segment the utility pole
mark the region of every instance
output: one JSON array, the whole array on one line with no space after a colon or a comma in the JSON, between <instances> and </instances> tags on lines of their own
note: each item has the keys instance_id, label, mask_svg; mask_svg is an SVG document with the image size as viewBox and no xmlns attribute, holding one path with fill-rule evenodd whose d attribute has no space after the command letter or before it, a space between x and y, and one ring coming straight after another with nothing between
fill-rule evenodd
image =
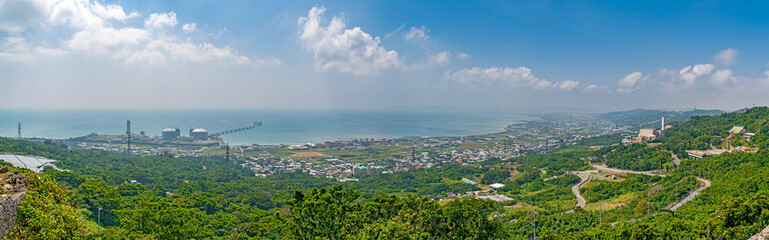
<instances>
[{"instance_id":1,"label":"utility pole","mask_svg":"<svg viewBox=\"0 0 769 240\"><path fill-rule=\"evenodd\" d=\"M600 204L599 217L599 226L602 222L602 210L603 202L602 200Z\"/></svg>"},{"instance_id":2,"label":"utility pole","mask_svg":"<svg viewBox=\"0 0 769 240\"><path fill-rule=\"evenodd\" d=\"M535 209L534 216L534 240L536 240L536 219L537 213Z\"/></svg>"}]
</instances>

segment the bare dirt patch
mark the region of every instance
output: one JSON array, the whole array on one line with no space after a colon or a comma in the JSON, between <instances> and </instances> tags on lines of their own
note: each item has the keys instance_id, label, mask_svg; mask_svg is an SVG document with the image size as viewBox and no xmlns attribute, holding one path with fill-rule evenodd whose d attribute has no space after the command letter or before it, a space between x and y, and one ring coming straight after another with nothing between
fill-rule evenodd
<instances>
[{"instance_id":1,"label":"bare dirt patch","mask_svg":"<svg viewBox=\"0 0 769 240\"><path fill-rule=\"evenodd\" d=\"M310 151L306 152L297 152L292 154L291 157L312 157L325 156L324 154L314 151Z\"/></svg>"}]
</instances>

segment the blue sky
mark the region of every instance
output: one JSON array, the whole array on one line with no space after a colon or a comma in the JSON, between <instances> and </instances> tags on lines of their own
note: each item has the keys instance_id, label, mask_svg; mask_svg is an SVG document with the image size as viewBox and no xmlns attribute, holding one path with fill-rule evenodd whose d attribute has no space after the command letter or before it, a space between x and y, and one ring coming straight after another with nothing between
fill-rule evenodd
<instances>
[{"instance_id":1,"label":"blue sky","mask_svg":"<svg viewBox=\"0 0 769 240\"><path fill-rule=\"evenodd\" d=\"M769 89L769 16L769 1L468 1L174 1L0 0L0 73L0 108L72 109L91 108L218 108L295 109L420 107L425 106L524 108L570 108L599 111L633 108L713 108L730 109L769 104L764 92Z\"/></svg>"}]
</instances>

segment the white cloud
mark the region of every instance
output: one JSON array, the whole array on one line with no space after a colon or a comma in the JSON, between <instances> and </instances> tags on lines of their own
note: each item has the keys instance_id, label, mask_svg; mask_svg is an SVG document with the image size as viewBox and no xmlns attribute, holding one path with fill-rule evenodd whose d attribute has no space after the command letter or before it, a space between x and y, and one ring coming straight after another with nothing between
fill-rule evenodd
<instances>
[{"instance_id":1,"label":"white cloud","mask_svg":"<svg viewBox=\"0 0 769 240\"><path fill-rule=\"evenodd\" d=\"M552 88L554 87L553 83L550 82L550 81L542 79L542 80L537 81L532 87L534 89L538 90L542 90Z\"/></svg>"},{"instance_id":2,"label":"white cloud","mask_svg":"<svg viewBox=\"0 0 769 240\"><path fill-rule=\"evenodd\" d=\"M175 27L178 23L175 12L169 12L167 13L154 13L149 16L145 21L144 25L149 29L161 29L167 27Z\"/></svg>"},{"instance_id":3,"label":"white cloud","mask_svg":"<svg viewBox=\"0 0 769 240\"><path fill-rule=\"evenodd\" d=\"M555 87L559 89L559 90L568 91L572 90L578 87L579 83L578 81L568 80L567 80L560 83L557 83L556 82Z\"/></svg>"},{"instance_id":4,"label":"white cloud","mask_svg":"<svg viewBox=\"0 0 769 240\"><path fill-rule=\"evenodd\" d=\"M123 48L136 45L150 38L149 34L146 30L134 28L122 28L118 29L114 28L90 28L78 32L73 35L71 39L65 42L65 46L70 49L101 54L105 54L112 48Z\"/></svg>"},{"instance_id":5,"label":"white cloud","mask_svg":"<svg viewBox=\"0 0 769 240\"><path fill-rule=\"evenodd\" d=\"M0 45L0 61L16 62L29 63L43 57L50 57L63 55L65 51L58 49L54 49L38 46L34 46L21 37L6 37Z\"/></svg>"},{"instance_id":6,"label":"white cloud","mask_svg":"<svg viewBox=\"0 0 769 240\"><path fill-rule=\"evenodd\" d=\"M397 52L393 50L387 50L380 45L380 37L374 37L357 27L348 29L342 19L336 17L326 26L322 26L321 19L326 9L322 7L313 7L305 18L301 16L298 20L300 40L308 50L314 54L316 71L325 72L331 71L348 72L357 75L377 75L383 70L405 68Z\"/></svg>"},{"instance_id":7,"label":"white cloud","mask_svg":"<svg viewBox=\"0 0 769 240\"><path fill-rule=\"evenodd\" d=\"M401 31L402 31L405 26L405 24L403 24L398 27L398 28L391 32L387 33L384 35L385 39L389 38L395 34L400 32Z\"/></svg>"},{"instance_id":8,"label":"white cloud","mask_svg":"<svg viewBox=\"0 0 769 240\"><path fill-rule=\"evenodd\" d=\"M679 71L679 78L685 81L686 84L693 84L698 77L709 74L714 70L715 66L712 64L697 64L697 65L685 67Z\"/></svg>"},{"instance_id":9,"label":"white cloud","mask_svg":"<svg viewBox=\"0 0 769 240\"><path fill-rule=\"evenodd\" d=\"M604 86L600 86L595 84L592 84L590 85L584 89L587 92L609 92L608 87Z\"/></svg>"},{"instance_id":10,"label":"white cloud","mask_svg":"<svg viewBox=\"0 0 769 240\"><path fill-rule=\"evenodd\" d=\"M273 56L268 57L270 58L265 59L255 58L253 61L256 66L262 66L269 65L278 66L282 64L282 61L279 59Z\"/></svg>"},{"instance_id":11,"label":"white cloud","mask_svg":"<svg viewBox=\"0 0 769 240\"><path fill-rule=\"evenodd\" d=\"M636 83L640 80L643 74L640 72L634 71L634 72L627 75L623 78L618 81L618 85L622 88L630 88L634 87Z\"/></svg>"},{"instance_id":12,"label":"white cloud","mask_svg":"<svg viewBox=\"0 0 769 240\"><path fill-rule=\"evenodd\" d=\"M216 61L226 63L244 64L250 62L249 58L238 54L237 51L229 47L222 48L218 48L209 43L195 44L188 42L177 42L175 39L165 38L151 41L146 46L146 50L151 50L165 52L172 59L182 61L200 62L207 61Z\"/></svg>"},{"instance_id":13,"label":"white cloud","mask_svg":"<svg viewBox=\"0 0 769 240\"><path fill-rule=\"evenodd\" d=\"M47 17L47 7L45 3L41 1L15 0L0 0L0 29L10 32L19 32L43 20Z\"/></svg>"},{"instance_id":14,"label":"white cloud","mask_svg":"<svg viewBox=\"0 0 769 240\"><path fill-rule=\"evenodd\" d=\"M126 13L120 5L103 3L97 0L63 0L43 2L34 2L35 5L19 5L12 0L0 1L0 14L7 10L6 6L10 6L14 9L27 9L35 7L43 12L44 17L40 17L36 20L39 27L62 25L70 28L62 28L71 31L57 48L48 48L31 44L20 38L6 38L0 51L0 60L30 63L44 57L57 56L72 52L80 52L92 55L105 56L117 61L122 61L129 64L145 62L155 65L165 65L168 61L189 62L214 61L224 63L239 64L252 63L256 65L278 65L280 61L276 58L252 60L248 57L239 54L237 50L228 46L218 47L208 43L194 43L190 40L177 37L173 32L166 31L167 28L176 26L178 22L175 12L159 13L151 13L142 26L132 26L125 21L140 16L137 12ZM22 29L36 24L20 23L25 21L3 15L0 19L0 29ZM193 23L183 25L182 29L187 32L194 31L197 26Z\"/></svg>"},{"instance_id":15,"label":"white cloud","mask_svg":"<svg viewBox=\"0 0 769 240\"><path fill-rule=\"evenodd\" d=\"M68 24L73 27L82 29L89 28L97 28L106 26L106 22L113 20L122 21L139 16L137 12L126 14L122 7L116 4L111 4L103 5L100 1L80 0L65 0L52 3L49 19L51 22L61 24Z\"/></svg>"},{"instance_id":16,"label":"white cloud","mask_svg":"<svg viewBox=\"0 0 769 240\"><path fill-rule=\"evenodd\" d=\"M497 82L510 83L518 85L532 85L541 79L534 77L529 68L523 67L511 68L507 67L503 68L496 67L486 68L472 67L474 68L458 70L452 73L447 72L447 78L464 84L481 83L490 83Z\"/></svg>"},{"instance_id":17,"label":"white cloud","mask_svg":"<svg viewBox=\"0 0 769 240\"><path fill-rule=\"evenodd\" d=\"M714 55L714 60L721 65L731 65L737 62L736 58L738 54L737 50L731 48L727 48Z\"/></svg>"},{"instance_id":18,"label":"white cloud","mask_svg":"<svg viewBox=\"0 0 769 240\"><path fill-rule=\"evenodd\" d=\"M183 31L184 31L188 33L192 32L196 30L196 24L194 23L186 23L185 25L184 23L182 27Z\"/></svg>"},{"instance_id":19,"label":"white cloud","mask_svg":"<svg viewBox=\"0 0 769 240\"><path fill-rule=\"evenodd\" d=\"M462 84L472 85L479 84L506 84L516 86L527 86L537 90L548 89L572 90L578 87L579 81L568 80L558 83L553 83L545 79L538 78L534 76L529 68L521 66L516 68L507 67L503 68L496 67L484 68L475 67L467 69L458 70L453 72L449 71L445 73L444 78L447 80L452 80Z\"/></svg>"},{"instance_id":20,"label":"white cloud","mask_svg":"<svg viewBox=\"0 0 769 240\"><path fill-rule=\"evenodd\" d=\"M145 62L149 63L153 65L166 65L167 59L164 54L159 51L153 50L141 50L133 53L128 56L125 61L130 64L141 62Z\"/></svg>"},{"instance_id":21,"label":"white cloud","mask_svg":"<svg viewBox=\"0 0 769 240\"><path fill-rule=\"evenodd\" d=\"M450 63L449 55L449 51L444 51L439 53L435 55L429 55L428 58L428 65L446 65Z\"/></svg>"},{"instance_id":22,"label":"white cloud","mask_svg":"<svg viewBox=\"0 0 769 240\"><path fill-rule=\"evenodd\" d=\"M411 27L409 31L404 34L404 39L408 41L411 41L415 42L429 39L429 34L427 33L428 31L425 26L421 26L420 28L412 27Z\"/></svg>"},{"instance_id":23,"label":"white cloud","mask_svg":"<svg viewBox=\"0 0 769 240\"><path fill-rule=\"evenodd\" d=\"M470 58L471 56L463 52L459 52L456 56L456 57L458 60L462 60Z\"/></svg>"},{"instance_id":24,"label":"white cloud","mask_svg":"<svg viewBox=\"0 0 769 240\"><path fill-rule=\"evenodd\" d=\"M729 69L722 69L724 70L719 70L712 74L711 77L711 81L716 84L721 85L731 82L733 83L736 81L734 77L732 77L733 72Z\"/></svg>"}]
</instances>

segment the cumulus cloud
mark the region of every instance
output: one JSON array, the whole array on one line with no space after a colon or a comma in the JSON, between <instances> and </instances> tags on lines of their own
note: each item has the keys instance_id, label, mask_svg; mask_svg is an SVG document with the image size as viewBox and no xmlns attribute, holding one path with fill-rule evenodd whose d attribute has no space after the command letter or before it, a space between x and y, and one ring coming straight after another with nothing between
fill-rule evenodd
<instances>
[{"instance_id":1,"label":"cumulus cloud","mask_svg":"<svg viewBox=\"0 0 769 240\"><path fill-rule=\"evenodd\" d=\"M411 27L409 31L404 34L404 39L408 41L412 41L415 42L429 39L429 36L428 31L425 26L421 26L420 28L412 27Z\"/></svg>"},{"instance_id":2,"label":"cumulus cloud","mask_svg":"<svg viewBox=\"0 0 769 240\"><path fill-rule=\"evenodd\" d=\"M247 57L239 55L237 51L229 47L219 48L209 43L195 44L187 42L179 42L172 39L161 38L157 40L152 41L146 45L146 50L150 51L165 52L171 59L183 61L201 62L208 61L215 61L227 63L244 64L251 60Z\"/></svg>"},{"instance_id":3,"label":"cumulus cloud","mask_svg":"<svg viewBox=\"0 0 769 240\"><path fill-rule=\"evenodd\" d=\"M86 28L97 28L104 27L108 21L116 20L121 21L140 16L137 12L126 13L120 5L114 4L103 5L100 1L82 0L61 0L52 4L49 19L52 23L67 24L72 27L85 29Z\"/></svg>"},{"instance_id":4,"label":"cumulus cloud","mask_svg":"<svg viewBox=\"0 0 769 240\"><path fill-rule=\"evenodd\" d=\"M462 60L470 58L471 56L463 52L459 52L456 56L456 57L458 60Z\"/></svg>"},{"instance_id":5,"label":"cumulus cloud","mask_svg":"<svg viewBox=\"0 0 769 240\"><path fill-rule=\"evenodd\" d=\"M448 65L450 62L449 56L449 52L448 51L444 51L437 54L428 56L428 65Z\"/></svg>"},{"instance_id":6,"label":"cumulus cloud","mask_svg":"<svg viewBox=\"0 0 769 240\"><path fill-rule=\"evenodd\" d=\"M727 48L714 55L714 60L721 65L731 65L737 62L737 58L738 52L737 50L731 48Z\"/></svg>"},{"instance_id":7,"label":"cumulus cloud","mask_svg":"<svg viewBox=\"0 0 769 240\"><path fill-rule=\"evenodd\" d=\"M169 12L167 13L153 13L145 20L144 25L149 29L161 29L167 27L175 27L178 23L175 12Z\"/></svg>"},{"instance_id":8,"label":"cumulus cloud","mask_svg":"<svg viewBox=\"0 0 769 240\"><path fill-rule=\"evenodd\" d=\"M327 26L322 26L322 18L326 9L322 7L312 7L307 16L298 18L299 32L299 40L306 48L314 54L316 71L324 72L335 71L352 73L356 75L377 75L383 70L404 68L404 64L396 51L386 49L380 45L380 37L374 37L357 27L349 29L343 20L335 16Z\"/></svg>"},{"instance_id":9,"label":"cumulus cloud","mask_svg":"<svg viewBox=\"0 0 769 240\"><path fill-rule=\"evenodd\" d=\"M721 85L725 84L729 82L735 82L735 78L731 76L733 74L732 70L728 69L722 69L724 70L719 70L712 74L711 77L711 81L716 84Z\"/></svg>"},{"instance_id":10,"label":"cumulus cloud","mask_svg":"<svg viewBox=\"0 0 769 240\"><path fill-rule=\"evenodd\" d=\"M511 83L519 85L532 85L541 79L534 77L534 76L529 68L522 67L512 68L507 67L503 68L496 67L486 68L475 67L468 69L464 69L448 73L447 78L464 84L467 83L484 83L498 82Z\"/></svg>"},{"instance_id":11,"label":"cumulus cloud","mask_svg":"<svg viewBox=\"0 0 769 240\"><path fill-rule=\"evenodd\" d=\"M560 83L556 83L555 86L557 88L560 90L567 91L573 90L579 86L579 81L567 80Z\"/></svg>"},{"instance_id":12,"label":"cumulus cloud","mask_svg":"<svg viewBox=\"0 0 769 240\"><path fill-rule=\"evenodd\" d=\"M692 65L685 67L679 71L679 78L685 81L686 84L693 84L698 77L709 74L716 68L713 64L698 64L693 66Z\"/></svg>"},{"instance_id":13,"label":"cumulus cloud","mask_svg":"<svg viewBox=\"0 0 769 240\"><path fill-rule=\"evenodd\" d=\"M516 68L505 67L503 68L497 67L483 68L475 67L467 69L458 70L453 72L449 71L445 73L444 78L450 80L463 84L473 85L476 84L507 84L515 86L527 86L537 90L548 89L572 90L578 86L579 82L570 80L558 83L553 83L545 79L535 77L530 69L526 67L521 66Z\"/></svg>"},{"instance_id":14,"label":"cumulus cloud","mask_svg":"<svg viewBox=\"0 0 769 240\"><path fill-rule=\"evenodd\" d=\"M196 24L194 23L186 23L188 24L183 24L182 28L183 30L184 31L188 33L192 32L196 30Z\"/></svg>"},{"instance_id":15,"label":"cumulus cloud","mask_svg":"<svg viewBox=\"0 0 769 240\"><path fill-rule=\"evenodd\" d=\"M40 58L58 56L62 55L66 52L64 50L47 48L39 46L34 46L26 41L24 38L18 37L6 37L0 45L0 61L28 63L32 62Z\"/></svg>"},{"instance_id":16,"label":"cumulus cloud","mask_svg":"<svg viewBox=\"0 0 769 240\"><path fill-rule=\"evenodd\" d=\"M143 26L132 26L125 21L140 16L137 12L127 13L119 4L106 4L96 0L56 0L58 1L33 2L37 5L25 7L36 7L43 12L44 17L36 18L38 26L58 27L63 25L72 31L57 48L48 48L35 45L19 38L6 38L0 51L0 60L31 63L39 58L62 55L72 52L77 52L107 57L130 64L144 62L155 65L163 65L170 61L188 62L214 61L223 63L242 64L251 63L253 59L239 54L237 50L228 46L218 47L208 43L194 43L187 39L180 38L165 29L176 27L178 21L175 12L151 13L144 21ZM22 25L31 26L36 24L16 24L12 21L8 21L6 15L0 15L0 28L7 31L24 28ZM276 65L277 58L262 59L254 58L253 65ZM183 25L182 30L189 32L194 31L197 26L193 23ZM6 10L4 7L15 0L0 1L0 13ZM13 9L25 8L17 6Z\"/></svg>"},{"instance_id":17,"label":"cumulus cloud","mask_svg":"<svg viewBox=\"0 0 769 240\"><path fill-rule=\"evenodd\" d=\"M88 52L105 53L112 48L122 48L136 45L145 40L149 39L150 35L146 30L134 28L90 28L81 31L74 34L71 39L65 42L66 47L72 50L80 50Z\"/></svg>"},{"instance_id":18,"label":"cumulus cloud","mask_svg":"<svg viewBox=\"0 0 769 240\"><path fill-rule=\"evenodd\" d=\"M640 80L643 74L640 72L634 71L634 72L627 75L623 78L618 81L618 85L622 88L630 88L634 87L636 83Z\"/></svg>"}]
</instances>

